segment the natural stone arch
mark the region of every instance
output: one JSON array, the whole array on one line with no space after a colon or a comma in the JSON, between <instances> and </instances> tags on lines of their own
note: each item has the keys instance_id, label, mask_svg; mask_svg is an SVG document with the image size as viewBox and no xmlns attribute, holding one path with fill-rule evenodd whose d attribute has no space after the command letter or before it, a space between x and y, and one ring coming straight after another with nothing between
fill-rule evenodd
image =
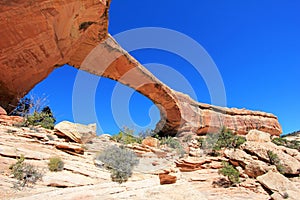
<instances>
[{"instance_id":1,"label":"natural stone arch","mask_svg":"<svg viewBox=\"0 0 300 200\"><path fill-rule=\"evenodd\" d=\"M172 135L188 133L204 134L218 129L223 126L244 135L249 129L259 129L278 136L282 131L276 116L267 113L244 110L223 108L196 102L187 96L171 89L156 78L136 60L119 46L108 33L108 18L109 0L38 0L33 3L26 0L16 0L0 2L0 24L2 28L0 32L0 105L9 111L13 109L12 105L16 105L18 98L22 97L27 93L38 83L47 77L55 67L61 66L66 63L79 69L84 70L96 75L110 78L129 86L152 100L159 108L161 112L161 121L156 126L162 135ZM98 55L90 57L96 59L86 60L87 56L96 49Z\"/></svg>"}]
</instances>

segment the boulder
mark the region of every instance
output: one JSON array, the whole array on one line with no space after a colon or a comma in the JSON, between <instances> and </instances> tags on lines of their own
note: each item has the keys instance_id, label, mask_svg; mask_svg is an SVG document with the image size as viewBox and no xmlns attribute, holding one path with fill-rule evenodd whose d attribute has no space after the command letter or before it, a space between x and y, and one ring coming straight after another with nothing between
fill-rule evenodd
<instances>
[{"instance_id":1,"label":"boulder","mask_svg":"<svg viewBox=\"0 0 300 200\"><path fill-rule=\"evenodd\" d=\"M270 170L276 170L276 167L274 166L270 166L266 163L262 161L258 160L251 160L245 167L244 173L248 175L250 177L255 178L264 174Z\"/></svg>"},{"instance_id":2,"label":"boulder","mask_svg":"<svg viewBox=\"0 0 300 200\"><path fill-rule=\"evenodd\" d=\"M240 166L244 167L250 163L253 159L252 159L251 155L248 154L242 150L238 149L227 149L224 151L224 155L232 162L237 162Z\"/></svg>"},{"instance_id":3,"label":"boulder","mask_svg":"<svg viewBox=\"0 0 300 200\"><path fill-rule=\"evenodd\" d=\"M176 167L178 167L181 172L190 172L200 170L206 168L202 165L213 162L212 161L212 160L208 158L199 158L193 157L195 158L190 157L189 158L177 160L175 161Z\"/></svg>"},{"instance_id":4,"label":"boulder","mask_svg":"<svg viewBox=\"0 0 300 200\"><path fill-rule=\"evenodd\" d=\"M300 163L298 159L296 158L300 153L296 153L295 151L292 151L296 154L293 156L285 152L289 152L288 148L282 146L278 146L271 142L266 142L262 144L263 143L257 142L248 141L242 145L241 148L247 152L248 152L253 155L256 155L259 159L270 163L270 159L268 153L268 152L272 152L272 153L277 155L281 165L283 166L285 175L286 174L291 174L296 175L300 173Z\"/></svg>"},{"instance_id":5,"label":"boulder","mask_svg":"<svg viewBox=\"0 0 300 200\"><path fill-rule=\"evenodd\" d=\"M54 144L56 148L60 150L68 153L73 155L80 154L84 154L84 149L80 146L77 145L64 142L58 142Z\"/></svg>"},{"instance_id":6,"label":"boulder","mask_svg":"<svg viewBox=\"0 0 300 200\"><path fill-rule=\"evenodd\" d=\"M287 178L278 172L270 171L262 176L258 176L257 179L262 185L272 191L274 193L270 196L274 199L288 199L286 198L295 200L299 199L300 193L299 189Z\"/></svg>"},{"instance_id":7,"label":"boulder","mask_svg":"<svg viewBox=\"0 0 300 200\"><path fill-rule=\"evenodd\" d=\"M148 146L157 148L159 145L160 144L158 139L157 138L149 137L145 137L147 138L143 139L142 144Z\"/></svg>"},{"instance_id":8,"label":"boulder","mask_svg":"<svg viewBox=\"0 0 300 200\"><path fill-rule=\"evenodd\" d=\"M248 141L261 142L270 142L271 140L270 134L262 131L256 130L250 130L246 136L246 140Z\"/></svg>"},{"instance_id":9,"label":"boulder","mask_svg":"<svg viewBox=\"0 0 300 200\"><path fill-rule=\"evenodd\" d=\"M170 173L160 173L159 175L160 183L161 185L168 184L172 184L176 183L177 179L177 177L169 174Z\"/></svg>"},{"instance_id":10,"label":"boulder","mask_svg":"<svg viewBox=\"0 0 300 200\"><path fill-rule=\"evenodd\" d=\"M70 139L75 142L79 143L84 144L90 141L94 138L96 137L96 124L92 124L85 126L87 125L78 124L66 121L63 121L56 125L55 124L54 130L56 131L55 133L60 136L69 138Z\"/></svg>"}]
</instances>

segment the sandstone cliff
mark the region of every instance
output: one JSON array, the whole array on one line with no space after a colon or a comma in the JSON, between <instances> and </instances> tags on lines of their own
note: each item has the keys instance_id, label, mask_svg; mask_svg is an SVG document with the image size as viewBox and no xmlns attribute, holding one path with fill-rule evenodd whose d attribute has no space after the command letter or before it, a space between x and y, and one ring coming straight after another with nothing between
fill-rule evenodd
<instances>
[{"instance_id":1,"label":"sandstone cliff","mask_svg":"<svg viewBox=\"0 0 300 200\"><path fill-rule=\"evenodd\" d=\"M267 113L244 110L223 108L196 102L187 96L171 89L156 78L136 60L118 45L114 39L107 33L108 21L108 12L110 1L106 0L97 1L93 0L40 0L35 1L17 0L13 1L0 1L0 26L5 28L0 29L0 105L8 111L12 110L18 99L26 94L38 83L47 77L53 69L66 63L80 69L96 75L107 77L120 82L133 88L149 98L158 106L161 112L161 119L156 128L163 135L190 134L188 133L204 134L208 132L213 132L224 126L240 134L245 134L252 129L256 129L268 132L274 135L279 135L282 131L276 116ZM93 54L92 58L87 56Z\"/></svg>"}]
</instances>

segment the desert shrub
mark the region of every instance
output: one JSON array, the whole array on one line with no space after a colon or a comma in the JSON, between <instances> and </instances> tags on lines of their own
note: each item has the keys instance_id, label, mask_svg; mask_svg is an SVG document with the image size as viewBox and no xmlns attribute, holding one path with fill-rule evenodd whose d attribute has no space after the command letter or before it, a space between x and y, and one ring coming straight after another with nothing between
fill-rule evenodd
<instances>
[{"instance_id":1,"label":"desert shrub","mask_svg":"<svg viewBox=\"0 0 300 200\"><path fill-rule=\"evenodd\" d=\"M299 152L300 150L300 141L293 140L291 141L288 140L280 137L281 138L276 138L272 139L272 142L277 145L282 146L284 146L288 148L297 149Z\"/></svg>"},{"instance_id":2,"label":"desert shrub","mask_svg":"<svg viewBox=\"0 0 300 200\"><path fill-rule=\"evenodd\" d=\"M183 147L178 140L173 137L169 136L165 137L160 138L160 144L162 145L166 145L171 148L176 150L176 151L180 157L184 157L182 156L186 153Z\"/></svg>"},{"instance_id":3,"label":"desert shrub","mask_svg":"<svg viewBox=\"0 0 300 200\"><path fill-rule=\"evenodd\" d=\"M52 114L51 115L42 111L43 112L35 112L31 115L28 115L25 120L24 125L24 126L28 126L32 125L33 126L37 126L39 125L43 127L44 128L49 129L53 129L54 127L55 121L56 121Z\"/></svg>"},{"instance_id":4,"label":"desert shrub","mask_svg":"<svg viewBox=\"0 0 300 200\"><path fill-rule=\"evenodd\" d=\"M139 138L144 139L148 137L156 137L157 136L153 130L149 129L147 129L147 130L139 132L138 135Z\"/></svg>"},{"instance_id":5,"label":"desert shrub","mask_svg":"<svg viewBox=\"0 0 300 200\"><path fill-rule=\"evenodd\" d=\"M280 160L277 154L269 150L268 152L267 150L267 156L268 154L270 164L275 165L279 173L280 172L282 174L286 173L285 172L285 169L283 165L282 165Z\"/></svg>"},{"instance_id":6,"label":"desert shrub","mask_svg":"<svg viewBox=\"0 0 300 200\"><path fill-rule=\"evenodd\" d=\"M130 144L137 143L141 144L142 140L142 138L134 135L134 130L130 129L126 127L124 127L123 130L122 130L117 134L112 136L112 140L113 140L120 143L125 144Z\"/></svg>"},{"instance_id":7,"label":"desert shrub","mask_svg":"<svg viewBox=\"0 0 300 200\"><path fill-rule=\"evenodd\" d=\"M104 163L104 167L110 171L111 175L112 181L120 183L125 182L127 181L130 176L131 178L133 168L140 162L135 154L135 153L129 150L124 147L112 146L110 146L96 156L96 160L99 160Z\"/></svg>"},{"instance_id":8,"label":"desert shrub","mask_svg":"<svg viewBox=\"0 0 300 200\"><path fill-rule=\"evenodd\" d=\"M237 148L245 142L246 140L244 137L233 134L230 130L223 127L220 132L219 134L215 133L213 133L207 134L205 139L198 139L199 145L201 147L206 150L209 154L213 153L214 154L223 148Z\"/></svg>"},{"instance_id":9,"label":"desert shrub","mask_svg":"<svg viewBox=\"0 0 300 200\"><path fill-rule=\"evenodd\" d=\"M42 179L42 173L35 167L33 165L27 164L24 163L25 159L24 155L21 155L20 157L15 164L11 165L10 167L13 177L17 179L18 181L15 186L18 188L20 187L24 187L30 184L34 185L37 181Z\"/></svg>"},{"instance_id":10,"label":"desert shrub","mask_svg":"<svg viewBox=\"0 0 300 200\"><path fill-rule=\"evenodd\" d=\"M64 167L64 163L60 157L53 157L51 158L50 159L48 165L49 170L53 172L62 171Z\"/></svg>"},{"instance_id":11,"label":"desert shrub","mask_svg":"<svg viewBox=\"0 0 300 200\"><path fill-rule=\"evenodd\" d=\"M234 185L240 182L239 178L239 174L240 175L238 170L236 169L231 165L227 162L222 161L224 162L222 162L223 167L219 170L219 173L227 177L231 184L232 185Z\"/></svg>"}]
</instances>

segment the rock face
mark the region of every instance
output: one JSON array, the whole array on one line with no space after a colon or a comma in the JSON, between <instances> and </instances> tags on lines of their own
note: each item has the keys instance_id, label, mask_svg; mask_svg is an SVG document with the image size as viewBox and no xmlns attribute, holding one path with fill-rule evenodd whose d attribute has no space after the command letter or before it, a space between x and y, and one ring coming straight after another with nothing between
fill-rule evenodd
<instances>
[{"instance_id":1,"label":"rock face","mask_svg":"<svg viewBox=\"0 0 300 200\"><path fill-rule=\"evenodd\" d=\"M22 97L38 83L47 77L53 69L67 63L78 66L89 52L100 42L107 38L108 16L109 0L85 0L81 1L75 0L38 0L34 1L20 0L14 0L12 1L0 1L0 25L7 28L0 30L1 37L0 42L0 103L8 112L13 108L9 105L16 105L17 99Z\"/></svg>"},{"instance_id":2,"label":"rock face","mask_svg":"<svg viewBox=\"0 0 300 200\"><path fill-rule=\"evenodd\" d=\"M260 132L256 130L251 130L246 136L247 141L241 145L241 149L226 149L223 154L229 159L232 164L236 166L240 166L244 169L246 174L251 177L256 177L262 175L271 170L275 170L281 168L281 173L288 175L296 175L300 174L300 155L299 151L282 146L278 146L270 141L270 135L267 133ZM261 133L261 137L257 137L257 133ZM274 159L278 159L278 163L274 163ZM271 159L270 153L273 154L273 158ZM274 158L275 155L278 158Z\"/></svg>"},{"instance_id":3,"label":"rock face","mask_svg":"<svg viewBox=\"0 0 300 200\"><path fill-rule=\"evenodd\" d=\"M262 184L273 192L272 196L271 194L272 199L276 200L283 199L291 199L295 200L300 198L299 197L300 193L296 186L287 178L277 172L269 171L269 172L261 176L257 177L257 180Z\"/></svg>"},{"instance_id":4,"label":"rock face","mask_svg":"<svg viewBox=\"0 0 300 200\"><path fill-rule=\"evenodd\" d=\"M223 125L239 134L245 134L252 129L256 129L267 132L273 135L279 135L282 131L276 116L267 113L250 111L242 109L230 109L199 103L187 96L171 89L155 77L135 59L124 50L117 43L107 32L108 22L108 12L110 0L84 0L80 1L74 0L38 0L34 2L23 0L16 1L0 1L0 24L2 28L0 32L0 105L8 111L12 110L18 99L26 94L38 83L47 77L55 67L59 67L66 63L80 69L99 76L103 76L120 82L138 91L153 101L159 108L161 112L161 120L157 125L156 129L162 135L172 135L190 133L199 134L218 131Z\"/></svg>"},{"instance_id":5,"label":"rock face","mask_svg":"<svg viewBox=\"0 0 300 200\"><path fill-rule=\"evenodd\" d=\"M55 124L54 130L55 130L57 135L69 138L70 139L75 142L79 143L84 144L90 141L94 138L96 137L96 124L85 125L72 123L73 122L63 121L56 125Z\"/></svg>"}]
</instances>

